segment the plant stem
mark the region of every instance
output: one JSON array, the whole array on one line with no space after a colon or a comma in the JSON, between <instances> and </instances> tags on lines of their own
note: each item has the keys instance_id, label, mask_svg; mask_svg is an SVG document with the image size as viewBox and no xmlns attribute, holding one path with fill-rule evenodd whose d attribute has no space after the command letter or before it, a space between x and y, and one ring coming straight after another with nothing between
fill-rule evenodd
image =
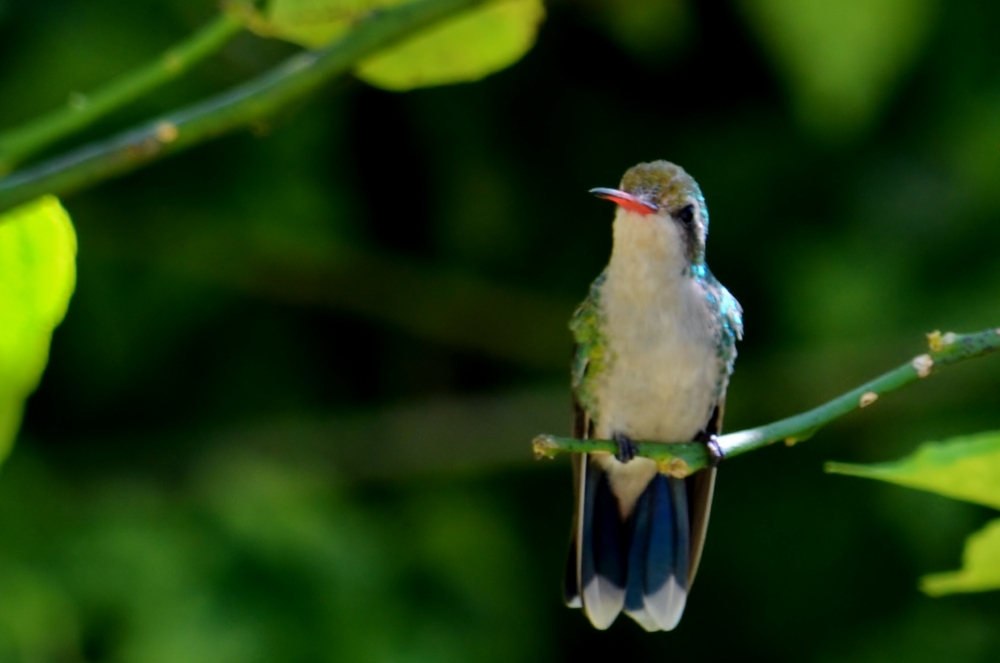
<instances>
[{"instance_id":1,"label":"plant stem","mask_svg":"<svg viewBox=\"0 0 1000 663\"><path fill-rule=\"evenodd\" d=\"M253 125L321 86L332 77L346 73L360 60L454 13L482 4L486 0L423 0L372 14L336 43L322 50L297 54L275 68L240 86L196 104L165 115L106 140L88 145L0 180L0 212L44 194L65 195L135 169L163 156L240 128Z\"/></svg>"},{"instance_id":2,"label":"plant stem","mask_svg":"<svg viewBox=\"0 0 1000 663\"><path fill-rule=\"evenodd\" d=\"M178 77L193 66L216 52L242 30L242 21L224 12L188 39L167 51L154 61L125 75L87 95L73 95L65 106L3 133L0 137L0 175L11 171L15 166L54 143L84 128L104 116L120 108L162 85Z\"/></svg>"},{"instance_id":3,"label":"plant stem","mask_svg":"<svg viewBox=\"0 0 1000 663\"><path fill-rule=\"evenodd\" d=\"M872 404L882 395L930 375L947 365L986 354L1000 348L1000 328L971 334L935 333L928 335L930 351L812 410L765 425L724 435L717 440L725 458L736 456L783 440L789 445L808 439L824 425L856 409ZM662 472L679 477L687 476L707 465L708 455L704 444L691 442L667 443L646 441L637 443L637 455L657 460ZM580 440L540 434L532 443L536 456L550 458L561 452L585 453L596 452L617 453L618 444L608 440Z\"/></svg>"}]
</instances>

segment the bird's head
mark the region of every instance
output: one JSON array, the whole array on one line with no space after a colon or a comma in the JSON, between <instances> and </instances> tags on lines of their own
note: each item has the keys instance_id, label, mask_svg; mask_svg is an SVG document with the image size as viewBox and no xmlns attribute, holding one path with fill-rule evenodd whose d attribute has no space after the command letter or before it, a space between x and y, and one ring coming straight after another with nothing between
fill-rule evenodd
<instances>
[{"instance_id":1,"label":"bird's head","mask_svg":"<svg viewBox=\"0 0 1000 663\"><path fill-rule=\"evenodd\" d=\"M672 163L660 160L648 163L641 163L629 169L622 178L619 189L599 188L592 189L591 193L615 203L620 208L616 219L625 224L649 224L646 230L668 242L679 244L680 249L689 265L695 266L704 264L705 245L708 229L708 213L702 193L696 181L680 167Z\"/></svg>"}]
</instances>

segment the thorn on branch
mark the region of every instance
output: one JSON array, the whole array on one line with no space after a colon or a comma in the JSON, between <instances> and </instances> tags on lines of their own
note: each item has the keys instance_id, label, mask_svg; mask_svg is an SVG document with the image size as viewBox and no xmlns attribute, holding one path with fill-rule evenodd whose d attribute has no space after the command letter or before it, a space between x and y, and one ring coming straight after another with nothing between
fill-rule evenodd
<instances>
[{"instance_id":1,"label":"thorn on branch","mask_svg":"<svg viewBox=\"0 0 1000 663\"><path fill-rule=\"evenodd\" d=\"M859 407L863 408L867 407L875 402L878 398L878 394L871 391L867 391L860 397L859 402Z\"/></svg>"},{"instance_id":2,"label":"thorn on branch","mask_svg":"<svg viewBox=\"0 0 1000 663\"><path fill-rule=\"evenodd\" d=\"M536 460L547 459L554 459L556 454L559 450L559 446L555 443L550 435L538 435L533 439L532 446Z\"/></svg>"},{"instance_id":3,"label":"thorn on branch","mask_svg":"<svg viewBox=\"0 0 1000 663\"><path fill-rule=\"evenodd\" d=\"M958 335L953 332L947 332L943 334L940 331L936 330L926 335L929 348L932 352L941 352L949 346L955 343L959 339Z\"/></svg>"},{"instance_id":4,"label":"thorn on branch","mask_svg":"<svg viewBox=\"0 0 1000 663\"><path fill-rule=\"evenodd\" d=\"M163 121L158 124L155 129L155 134L158 140L162 143L170 143L177 139L179 132L177 125L167 121Z\"/></svg>"},{"instance_id":5,"label":"thorn on branch","mask_svg":"<svg viewBox=\"0 0 1000 663\"><path fill-rule=\"evenodd\" d=\"M934 362L933 358L928 354L924 354L914 358L911 363L919 378L924 378L930 375Z\"/></svg>"}]
</instances>

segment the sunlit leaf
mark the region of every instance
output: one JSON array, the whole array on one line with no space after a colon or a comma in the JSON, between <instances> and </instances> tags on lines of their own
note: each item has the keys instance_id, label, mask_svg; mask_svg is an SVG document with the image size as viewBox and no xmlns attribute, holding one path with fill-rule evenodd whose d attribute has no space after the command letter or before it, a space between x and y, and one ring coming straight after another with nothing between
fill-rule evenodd
<instances>
[{"instance_id":1,"label":"sunlit leaf","mask_svg":"<svg viewBox=\"0 0 1000 663\"><path fill-rule=\"evenodd\" d=\"M544 8L539 0L500 0L478 10L460 15L362 63L357 72L359 77L378 87L397 90L477 80L511 65L522 57L533 45L539 25L544 17Z\"/></svg>"},{"instance_id":2,"label":"sunlit leaf","mask_svg":"<svg viewBox=\"0 0 1000 663\"><path fill-rule=\"evenodd\" d=\"M910 456L895 462L866 465L827 463L826 470L830 472L886 481L1000 509L1000 431L991 431L969 436L953 438L944 442L932 442L923 444Z\"/></svg>"},{"instance_id":3,"label":"sunlit leaf","mask_svg":"<svg viewBox=\"0 0 1000 663\"><path fill-rule=\"evenodd\" d=\"M932 597L959 592L970 592L1000 589L1000 520L993 520L981 530L968 538L964 552L962 570L934 574L923 577L921 581L921 589Z\"/></svg>"},{"instance_id":4,"label":"sunlit leaf","mask_svg":"<svg viewBox=\"0 0 1000 663\"><path fill-rule=\"evenodd\" d=\"M318 48L326 45L346 31L352 22L372 11L400 3L400 0L272 0L267 5L263 16L257 16L257 21L250 21L250 28L266 36L272 36L291 41L310 48Z\"/></svg>"},{"instance_id":5,"label":"sunlit leaf","mask_svg":"<svg viewBox=\"0 0 1000 663\"><path fill-rule=\"evenodd\" d=\"M75 285L76 237L69 217L55 197L44 197L0 215L0 347L0 460L6 457L17 433L25 399L37 386L47 361L52 331L62 320Z\"/></svg>"},{"instance_id":6,"label":"sunlit leaf","mask_svg":"<svg viewBox=\"0 0 1000 663\"><path fill-rule=\"evenodd\" d=\"M459 14L361 63L357 70L358 76L375 86L396 90L479 80L518 61L533 45L539 25L545 16L541 0L497 0L479 8ZM354 22L373 11L403 3L399 0L271 0L262 14L244 7L241 11L249 27L261 35L281 38L311 48L323 47L344 34Z\"/></svg>"},{"instance_id":7,"label":"sunlit leaf","mask_svg":"<svg viewBox=\"0 0 1000 663\"><path fill-rule=\"evenodd\" d=\"M826 469L831 472L886 481L1000 509L1000 430L955 438L948 441L926 443L908 457L895 462L869 465L829 463ZM925 576L921 582L921 589L932 596L958 592L968 592L1000 589L1000 520L995 520L967 539L962 570Z\"/></svg>"},{"instance_id":8,"label":"sunlit leaf","mask_svg":"<svg viewBox=\"0 0 1000 663\"><path fill-rule=\"evenodd\" d=\"M839 138L864 129L884 107L897 87L900 79L914 62L930 32L936 12L936 0L814 0L806 3L796 0L744 0L742 4L752 27L758 34L788 84L799 119L810 129L829 138Z\"/></svg>"}]
</instances>

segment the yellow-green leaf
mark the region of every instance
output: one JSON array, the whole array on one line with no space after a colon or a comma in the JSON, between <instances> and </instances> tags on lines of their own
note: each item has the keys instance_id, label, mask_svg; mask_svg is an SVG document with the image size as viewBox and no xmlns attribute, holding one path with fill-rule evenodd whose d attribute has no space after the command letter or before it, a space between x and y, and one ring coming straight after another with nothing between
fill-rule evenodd
<instances>
[{"instance_id":1,"label":"yellow-green leaf","mask_svg":"<svg viewBox=\"0 0 1000 663\"><path fill-rule=\"evenodd\" d=\"M474 81L507 67L521 58L533 45L545 11L541 0L495 0L478 8L461 13L421 32L360 63L356 71L358 76L372 85L398 91L422 87ZM327 45L350 29L352 23L373 11L413 0L271 0L262 13L245 4L236 5L248 27L263 36L277 37L311 48L318 48Z\"/></svg>"},{"instance_id":2,"label":"yellow-green leaf","mask_svg":"<svg viewBox=\"0 0 1000 663\"><path fill-rule=\"evenodd\" d=\"M271 0L261 15L249 5L241 8L248 27L263 36L276 37L310 48L318 48L326 45L344 33L355 20L374 10L400 4L401 0Z\"/></svg>"},{"instance_id":3,"label":"yellow-green leaf","mask_svg":"<svg viewBox=\"0 0 1000 663\"><path fill-rule=\"evenodd\" d=\"M19 428L25 399L37 386L47 361L52 330L62 321L75 285L76 237L69 217L56 198L46 196L0 215L0 462L8 455Z\"/></svg>"},{"instance_id":4,"label":"yellow-green leaf","mask_svg":"<svg viewBox=\"0 0 1000 663\"><path fill-rule=\"evenodd\" d=\"M1000 509L1000 431L992 431L952 439L944 442L931 442L923 444L911 455L898 461L880 464L862 465L835 463L828 463L825 469L829 472L880 480L937 493L949 497L976 503Z\"/></svg>"},{"instance_id":5,"label":"yellow-green leaf","mask_svg":"<svg viewBox=\"0 0 1000 663\"><path fill-rule=\"evenodd\" d=\"M984 591L1000 589L1000 519L989 522L982 530L968 537L963 555L963 565L961 570L924 576L921 580L921 590L932 596L939 596L952 593Z\"/></svg>"},{"instance_id":6,"label":"yellow-green leaf","mask_svg":"<svg viewBox=\"0 0 1000 663\"><path fill-rule=\"evenodd\" d=\"M874 120L898 87L900 78L914 63L934 24L937 0L743 0L742 4L751 26L757 33L787 83L799 119L809 129L828 138L842 138L861 131Z\"/></svg>"},{"instance_id":7,"label":"yellow-green leaf","mask_svg":"<svg viewBox=\"0 0 1000 663\"><path fill-rule=\"evenodd\" d=\"M358 76L373 85L392 90L405 90L421 87L474 81L507 67L521 58L534 44L538 28L544 17L544 9L540 0L498 0L479 9L461 14L365 61L357 69Z\"/></svg>"}]
</instances>

